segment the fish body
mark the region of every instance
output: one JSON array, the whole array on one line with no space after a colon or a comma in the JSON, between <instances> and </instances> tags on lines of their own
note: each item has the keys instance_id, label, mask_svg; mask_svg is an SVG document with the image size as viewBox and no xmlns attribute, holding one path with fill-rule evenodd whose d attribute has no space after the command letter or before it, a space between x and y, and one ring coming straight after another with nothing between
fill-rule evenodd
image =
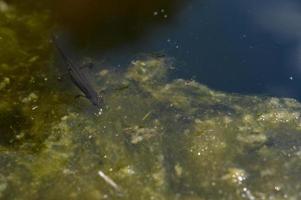
<instances>
[{"instance_id":1,"label":"fish body","mask_svg":"<svg viewBox=\"0 0 301 200\"><path fill-rule=\"evenodd\" d=\"M103 99L94 89L84 74L84 73L81 72L80 67L76 65L72 62L70 58L68 58L62 49L58 44L56 39L54 35L53 37L53 41L55 45L62 57L66 65L68 72L69 75L72 81L84 94L87 99L94 105L98 108L101 109L103 106Z\"/></svg>"}]
</instances>

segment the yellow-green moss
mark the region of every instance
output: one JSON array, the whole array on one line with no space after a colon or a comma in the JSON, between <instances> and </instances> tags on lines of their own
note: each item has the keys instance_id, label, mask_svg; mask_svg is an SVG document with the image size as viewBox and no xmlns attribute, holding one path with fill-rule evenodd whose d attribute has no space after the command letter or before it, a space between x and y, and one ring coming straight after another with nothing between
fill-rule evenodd
<instances>
[{"instance_id":1,"label":"yellow-green moss","mask_svg":"<svg viewBox=\"0 0 301 200\"><path fill-rule=\"evenodd\" d=\"M97 110L85 99L74 100L72 94L61 90L57 86L56 77L50 67L54 67L52 47L48 40L53 23L47 7L35 1L31 1L34 12L22 1L7 3L0 1L0 195L2 199L127 199L131 200L150 199L182 199L186 200L221 199L300 199L301 142L300 103L294 100L232 94L215 91L197 82L179 79L169 80L168 71L172 65L172 59L157 56L137 59L122 73L107 68L95 74L95 87L98 91L103 90L105 105L102 115L96 115ZM99 170L118 185L118 190L99 174Z\"/></svg>"}]
</instances>

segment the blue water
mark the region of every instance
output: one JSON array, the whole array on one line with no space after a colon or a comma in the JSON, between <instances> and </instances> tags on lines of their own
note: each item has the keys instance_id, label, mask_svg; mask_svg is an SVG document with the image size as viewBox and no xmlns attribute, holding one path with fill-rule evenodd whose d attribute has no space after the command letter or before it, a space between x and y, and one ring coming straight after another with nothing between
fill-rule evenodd
<instances>
[{"instance_id":1,"label":"blue water","mask_svg":"<svg viewBox=\"0 0 301 200\"><path fill-rule=\"evenodd\" d=\"M249 94L258 94L285 97L293 97L301 100L301 80L300 76L301 66L301 4L296 0L267 0L263 1L257 0L230 0L226 1L214 0L207 1L201 0L194 0L177 13L168 23L154 28L135 42L128 43L123 46L113 49L102 56L116 64L125 62L141 52L164 52L168 55L176 58L176 70L172 73L177 77L196 80L214 89L230 92ZM158 7L158 14L153 17L160 17L164 20L168 20L169 15L165 18Z\"/></svg>"}]
</instances>

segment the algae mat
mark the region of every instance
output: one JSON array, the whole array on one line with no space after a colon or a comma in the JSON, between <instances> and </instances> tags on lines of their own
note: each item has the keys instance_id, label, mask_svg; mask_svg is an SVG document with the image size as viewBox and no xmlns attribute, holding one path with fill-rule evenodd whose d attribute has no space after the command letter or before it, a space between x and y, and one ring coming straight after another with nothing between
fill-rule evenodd
<instances>
[{"instance_id":1,"label":"algae mat","mask_svg":"<svg viewBox=\"0 0 301 200\"><path fill-rule=\"evenodd\" d=\"M3 199L284 199L298 199L300 195L300 169L301 165L300 112L301 106L296 100L226 94L214 91L198 83L179 79L170 81L165 77L171 62L168 58L149 58L134 61L126 73L115 73L108 70L101 71L97 78L98 85L113 88L122 85L126 85L123 90L105 92L106 107L100 116L69 107L64 116L49 125L47 137L42 141L38 150L29 152L26 139L17 149L2 145L0 157L1 165L0 194ZM83 99L79 104L89 106Z\"/></svg>"},{"instance_id":2,"label":"algae mat","mask_svg":"<svg viewBox=\"0 0 301 200\"><path fill-rule=\"evenodd\" d=\"M288 99L230 94L214 91L196 82L179 79L171 80L168 73L172 66L172 59L164 57L146 56L133 61L123 73L107 68L95 74L95 85L98 91L102 90L106 105L101 115L97 115L86 99L73 100L76 89L60 88L60 84L56 80L55 65L48 31L50 22L47 10L43 10L36 13L18 13L18 7L10 7L0 0L0 52L0 89L1 93L0 104L0 199L156 199L190 199L300 199L301 144L301 122L300 118L301 104L293 99Z\"/></svg>"}]
</instances>

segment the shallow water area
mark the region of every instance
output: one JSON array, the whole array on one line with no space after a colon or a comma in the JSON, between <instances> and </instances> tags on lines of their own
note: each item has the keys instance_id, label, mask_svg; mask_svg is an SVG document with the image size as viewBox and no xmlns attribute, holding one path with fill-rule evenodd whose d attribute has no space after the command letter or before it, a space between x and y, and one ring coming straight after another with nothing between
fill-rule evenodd
<instances>
[{"instance_id":1,"label":"shallow water area","mask_svg":"<svg viewBox=\"0 0 301 200\"><path fill-rule=\"evenodd\" d=\"M214 90L195 80L179 78L172 75L179 65L177 56L149 51L139 51L140 55L135 58L127 57L130 62L121 62L121 58L116 54L115 62L102 62L95 58L100 51L109 56L111 49L118 49L144 38L144 33L167 22L152 20L142 26L139 20L148 18L148 8L152 17L167 12L176 13L178 6L173 7L171 1L155 1L146 5L142 12L133 13L129 17L130 21L140 16L136 22L143 31L133 32L127 30L131 37L119 38L100 47L90 47L88 41L78 40L78 44L70 44L74 39L98 30L93 28L93 24L107 24L99 18L87 25L87 32L76 32L78 27L68 27L68 22L87 20L92 16L85 13L74 18L67 12L63 21L55 19L62 14L52 11L57 5L46 1L42 4L36 1L28 1L29 5L23 1L0 1L0 199L123 199L127 200L154 199L170 200L237 199L301 199L300 173L301 167L301 105L296 99L251 95L235 94ZM85 56L75 57L75 55L86 55L99 65L90 71L85 69L94 89L102 95L105 103L102 110L98 110L85 98L73 98L81 91L59 70L62 64L50 39L51 32L60 30L63 25L76 33L68 41L67 34L60 34L63 47L76 63L84 60ZM83 1L77 0L70 12L76 12ZM95 4L91 13L100 12L97 1L90 1ZM130 7L119 14L122 18L130 10ZM110 9L109 13L119 12L119 10ZM119 63L121 70L116 69L115 63ZM117 17L117 23L125 22ZM64 0L62 6L71 2ZM136 5L134 1L128 5ZM88 6L82 9L92 9ZM95 35L91 35L93 42Z\"/></svg>"}]
</instances>

